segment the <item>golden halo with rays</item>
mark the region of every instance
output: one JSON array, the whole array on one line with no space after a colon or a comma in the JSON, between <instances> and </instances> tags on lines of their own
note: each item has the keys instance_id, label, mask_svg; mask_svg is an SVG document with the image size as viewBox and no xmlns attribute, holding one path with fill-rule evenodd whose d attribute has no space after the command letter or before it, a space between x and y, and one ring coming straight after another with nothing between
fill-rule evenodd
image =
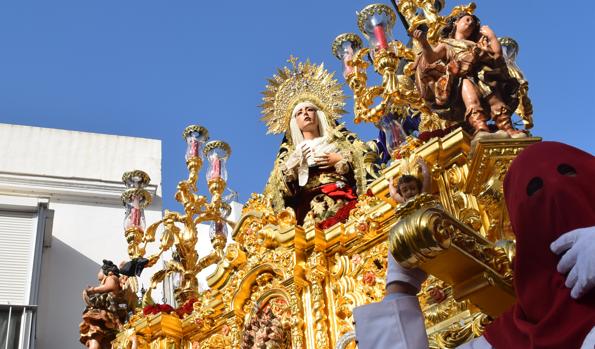
<instances>
[{"instance_id":1,"label":"golden halo with rays","mask_svg":"<svg viewBox=\"0 0 595 349\"><path fill-rule=\"evenodd\" d=\"M334 73L330 73L324 68L324 64L316 65L308 61L296 63L298 59L290 55L289 61L293 68L283 67L270 79L263 94L262 115L261 119L268 127L267 134L280 134L288 131L293 108L299 103L306 101L310 101L320 108L326 115L331 125L345 113L344 107L346 98L341 85L334 77Z\"/></svg>"}]
</instances>

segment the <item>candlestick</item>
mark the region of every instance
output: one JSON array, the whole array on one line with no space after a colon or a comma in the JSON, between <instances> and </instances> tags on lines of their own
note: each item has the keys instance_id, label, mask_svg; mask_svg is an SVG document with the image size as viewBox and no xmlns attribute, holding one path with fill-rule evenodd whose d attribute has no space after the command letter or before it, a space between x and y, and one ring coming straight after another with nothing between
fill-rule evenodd
<instances>
[{"instance_id":1,"label":"candlestick","mask_svg":"<svg viewBox=\"0 0 595 349\"><path fill-rule=\"evenodd\" d=\"M211 155L210 161L212 165L212 168L208 177L210 179L220 178L221 176L221 160L216 153L215 153Z\"/></svg>"},{"instance_id":2,"label":"candlestick","mask_svg":"<svg viewBox=\"0 0 595 349\"><path fill-rule=\"evenodd\" d=\"M229 146L225 142L219 141L211 141L205 145L204 152L205 157L208 161L210 167L207 169L206 178L209 182L215 179L222 179L223 181L227 181L226 161L230 154L231 150Z\"/></svg>"},{"instance_id":3,"label":"candlestick","mask_svg":"<svg viewBox=\"0 0 595 349\"><path fill-rule=\"evenodd\" d=\"M200 155L200 150L202 146L209 138L208 131L204 127L196 125L190 125L185 129L183 133L183 138L187 141L186 157L185 155L186 160L194 158L198 158Z\"/></svg>"},{"instance_id":4,"label":"candlestick","mask_svg":"<svg viewBox=\"0 0 595 349\"><path fill-rule=\"evenodd\" d=\"M387 49L388 48L388 44L385 33L384 26L381 24L377 24L379 25L374 26L374 36L376 37L377 43L377 48L383 49Z\"/></svg>"},{"instance_id":5,"label":"candlestick","mask_svg":"<svg viewBox=\"0 0 595 349\"><path fill-rule=\"evenodd\" d=\"M351 60L353 56L353 50L350 48L348 48L344 54L343 56L343 60L344 74L343 72L344 77L354 72L354 68L348 65L347 62Z\"/></svg>"},{"instance_id":6,"label":"candlestick","mask_svg":"<svg viewBox=\"0 0 595 349\"><path fill-rule=\"evenodd\" d=\"M332 47L332 51L334 56L341 60L343 64L343 75L346 79L346 77L354 72L355 68L349 65L348 62L352 60L356 52L360 50L362 46L362 42L358 35L351 33L344 33L337 36L333 42Z\"/></svg>"},{"instance_id":7,"label":"candlestick","mask_svg":"<svg viewBox=\"0 0 595 349\"><path fill-rule=\"evenodd\" d=\"M382 50L387 50L390 48L389 43L393 41L392 32L396 19L396 15L390 7L384 4L373 4L366 7L358 13L358 26L359 28L369 41L370 54L374 57L375 51Z\"/></svg>"}]
</instances>

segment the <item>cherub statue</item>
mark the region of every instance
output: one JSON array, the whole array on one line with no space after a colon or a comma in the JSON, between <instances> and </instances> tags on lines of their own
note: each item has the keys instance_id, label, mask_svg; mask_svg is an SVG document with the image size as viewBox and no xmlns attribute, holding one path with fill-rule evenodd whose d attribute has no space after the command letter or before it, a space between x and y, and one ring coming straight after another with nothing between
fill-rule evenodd
<instances>
[{"instance_id":1,"label":"cherub statue","mask_svg":"<svg viewBox=\"0 0 595 349\"><path fill-rule=\"evenodd\" d=\"M90 286L83 290L82 296L86 306L82 316L83 320L79 326L80 334L80 342L90 349L98 349L111 348L111 342L115 337L118 331L126 320L129 310L132 310L136 302L134 292L131 287L131 283L127 276L121 276L118 267L111 261L107 260L103 260L103 264L97 275L100 285L93 287Z\"/></svg>"},{"instance_id":2,"label":"cherub statue","mask_svg":"<svg viewBox=\"0 0 595 349\"><path fill-rule=\"evenodd\" d=\"M474 135L481 137L489 135L490 129L487 123L491 117L498 129L497 136L517 138L527 136L524 132L513 128L511 117L519 102L517 93L519 86L519 81L510 75L502 52L502 48L494 32L488 26L481 26L478 18L467 12L463 12L451 18L443 30L438 45L432 46L428 41L424 33L419 30L414 30L413 37L421 45L421 54L416 62L416 83L421 95L436 113L443 119L451 121L467 121L474 130Z\"/></svg>"},{"instance_id":3,"label":"cherub statue","mask_svg":"<svg viewBox=\"0 0 595 349\"><path fill-rule=\"evenodd\" d=\"M389 192L392 199L398 204L402 204L422 193L428 193L430 189L430 185L431 181L430 174L427 164L422 158L418 157L415 162L419 167L423 181L415 175L409 174L404 174L400 176L396 182L391 178L389 182Z\"/></svg>"}]
</instances>

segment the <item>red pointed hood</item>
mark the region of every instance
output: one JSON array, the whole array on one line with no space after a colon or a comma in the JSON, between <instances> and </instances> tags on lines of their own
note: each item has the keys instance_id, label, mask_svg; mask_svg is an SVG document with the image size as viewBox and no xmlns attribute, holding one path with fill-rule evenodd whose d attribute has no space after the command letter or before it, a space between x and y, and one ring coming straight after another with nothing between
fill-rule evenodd
<instances>
[{"instance_id":1,"label":"red pointed hood","mask_svg":"<svg viewBox=\"0 0 595 349\"><path fill-rule=\"evenodd\" d=\"M520 153L511 165L504 181L504 193L512 227L516 237L516 256L514 261L516 304L493 323L486 331L486 338L496 349L505 348L578 348L589 331L595 324L595 291L590 292L577 301L570 297L570 290L564 286L565 276L557 272L556 267L560 257L550 251L549 245L561 235L573 229L595 225L595 158L590 154L565 144L554 142L542 142L530 146Z\"/></svg>"}]
</instances>

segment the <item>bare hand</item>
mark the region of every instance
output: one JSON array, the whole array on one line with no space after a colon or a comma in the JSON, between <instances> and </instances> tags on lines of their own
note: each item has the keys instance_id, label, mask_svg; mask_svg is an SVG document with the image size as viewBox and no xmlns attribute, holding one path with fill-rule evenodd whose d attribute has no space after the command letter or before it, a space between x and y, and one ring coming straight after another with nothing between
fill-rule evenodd
<instances>
[{"instance_id":1,"label":"bare hand","mask_svg":"<svg viewBox=\"0 0 595 349\"><path fill-rule=\"evenodd\" d=\"M302 144L301 149L300 147L302 158L304 159L308 157L311 152L311 148L305 144Z\"/></svg>"},{"instance_id":2,"label":"bare hand","mask_svg":"<svg viewBox=\"0 0 595 349\"><path fill-rule=\"evenodd\" d=\"M413 32L413 38L417 40L422 43L427 42L426 34L422 31L418 29Z\"/></svg>"},{"instance_id":3,"label":"bare hand","mask_svg":"<svg viewBox=\"0 0 595 349\"><path fill-rule=\"evenodd\" d=\"M488 37L484 36L482 36L477 43L477 45L481 50L490 52L491 50L489 46L489 41Z\"/></svg>"},{"instance_id":4,"label":"bare hand","mask_svg":"<svg viewBox=\"0 0 595 349\"><path fill-rule=\"evenodd\" d=\"M480 29L480 34L481 34L489 38L491 38L495 37L495 34L493 30L486 25L482 25Z\"/></svg>"},{"instance_id":5,"label":"bare hand","mask_svg":"<svg viewBox=\"0 0 595 349\"><path fill-rule=\"evenodd\" d=\"M82 292L82 298L85 303L85 304L89 304L89 300L90 296L87 291L87 289L84 289Z\"/></svg>"},{"instance_id":6,"label":"bare hand","mask_svg":"<svg viewBox=\"0 0 595 349\"><path fill-rule=\"evenodd\" d=\"M338 162L342 160L344 158L338 153L325 153L325 154L318 156L315 157L315 162L317 166L319 166L323 168L327 168L333 166Z\"/></svg>"},{"instance_id":7,"label":"bare hand","mask_svg":"<svg viewBox=\"0 0 595 349\"><path fill-rule=\"evenodd\" d=\"M302 159L307 159L309 156L311 152L311 149L308 147L306 147L302 149Z\"/></svg>"},{"instance_id":8,"label":"bare hand","mask_svg":"<svg viewBox=\"0 0 595 349\"><path fill-rule=\"evenodd\" d=\"M425 161L422 157L417 157L416 159L416 163L419 165L422 172L424 174L428 173L428 167L426 162Z\"/></svg>"}]
</instances>

